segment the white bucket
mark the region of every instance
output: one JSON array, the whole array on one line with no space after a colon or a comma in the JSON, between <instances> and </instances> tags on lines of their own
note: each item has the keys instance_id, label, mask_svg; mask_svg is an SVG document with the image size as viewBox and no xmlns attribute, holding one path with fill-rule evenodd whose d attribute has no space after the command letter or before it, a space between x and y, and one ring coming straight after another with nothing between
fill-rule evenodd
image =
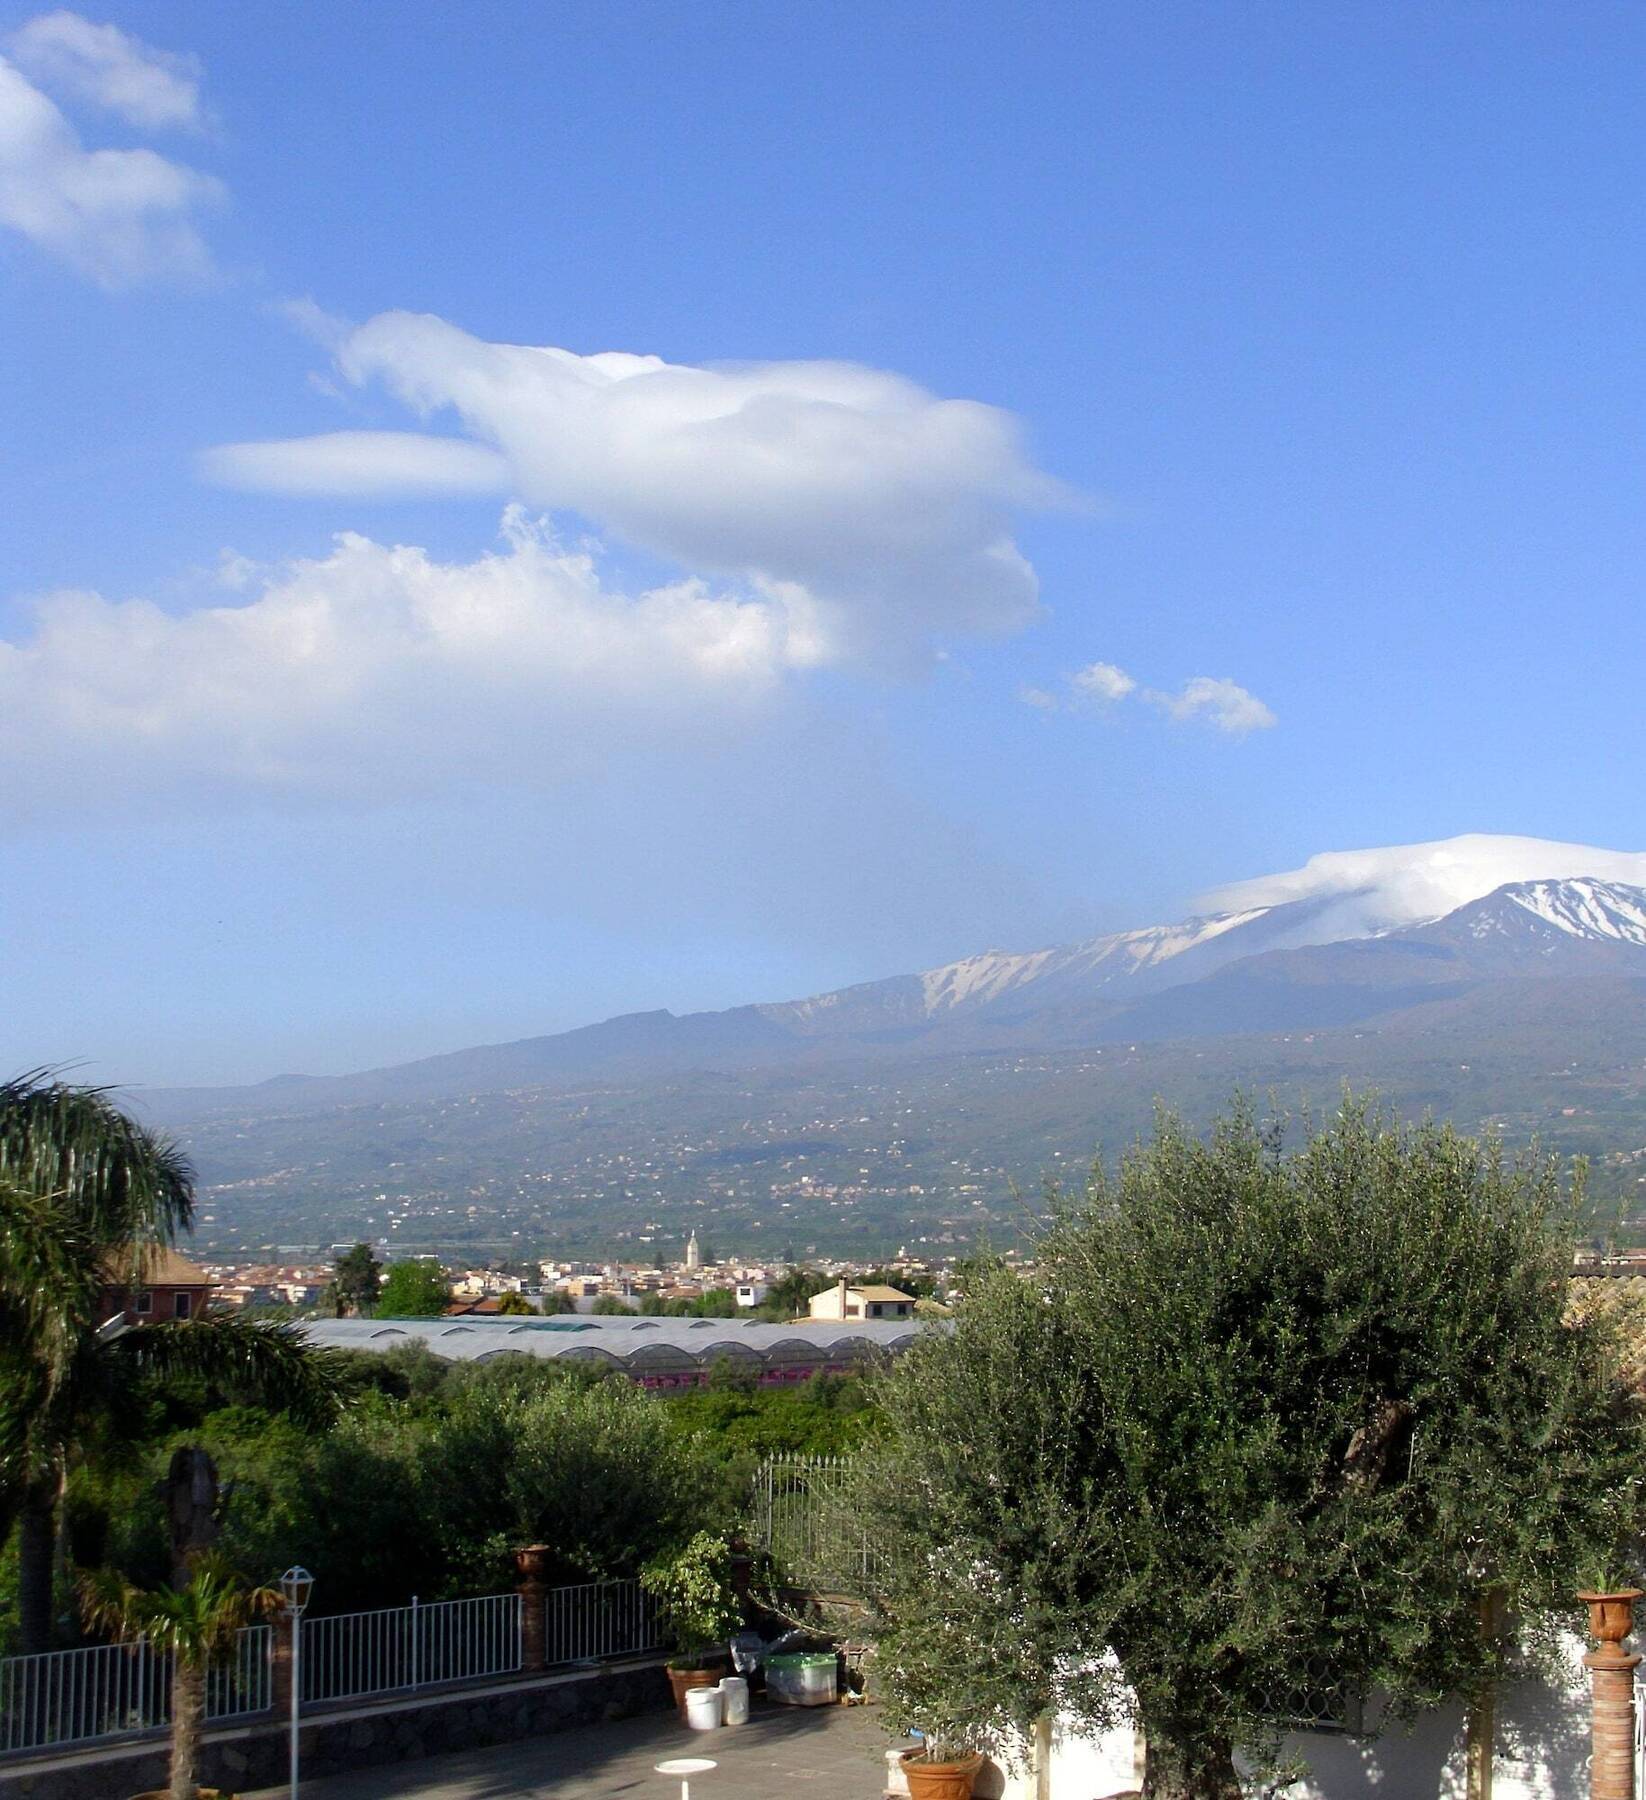
<instances>
[{"instance_id":1,"label":"white bucket","mask_svg":"<svg viewBox=\"0 0 1646 1800\"><path fill-rule=\"evenodd\" d=\"M698 1731L714 1730L722 1724L722 1695L718 1685L688 1689L685 1698L686 1702L687 1722L690 1729Z\"/></svg>"},{"instance_id":2,"label":"white bucket","mask_svg":"<svg viewBox=\"0 0 1646 1800\"><path fill-rule=\"evenodd\" d=\"M747 1723L750 1715L750 1693L748 1681L741 1676L727 1676L719 1684L719 1691L723 1698L723 1710L724 1723L729 1726Z\"/></svg>"}]
</instances>

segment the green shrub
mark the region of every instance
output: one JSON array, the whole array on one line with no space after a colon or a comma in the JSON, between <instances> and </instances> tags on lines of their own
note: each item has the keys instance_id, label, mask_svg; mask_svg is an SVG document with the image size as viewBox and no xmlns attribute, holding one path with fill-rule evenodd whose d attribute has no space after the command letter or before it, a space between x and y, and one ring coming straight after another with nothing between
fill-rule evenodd
<instances>
[{"instance_id":1,"label":"green shrub","mask_svg":"<svg viewBox=\"0 0 1646 1800\"><path fill-rule=\"evenodd\" d=\"M701 1530L674 1556L656 1559L641 1572L641 1583L657 1603L662 1622L675 1648L674 1667L700 1668L708 1657L724 1647L742 1623L742 1612L731 1580L732 1552L726 1538Z\"/></svg>"}]
</instances>

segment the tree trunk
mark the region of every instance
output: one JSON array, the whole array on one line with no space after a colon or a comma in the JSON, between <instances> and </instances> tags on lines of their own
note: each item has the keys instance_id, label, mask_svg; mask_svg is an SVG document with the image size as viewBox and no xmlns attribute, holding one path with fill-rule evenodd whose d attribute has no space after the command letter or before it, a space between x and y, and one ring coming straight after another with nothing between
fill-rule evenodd
<instances>
[{"instance_id":1,"label":"tree trunk","mask_svg":"<svg viewBox=\"0 0 1646 1800\"><path fill-rule=\"evenodd\" d=\"M19 1569L18 1582L19 1646L22 1654L37 1654L50 1650L53 1618L53 1585L56 1545L56 1519L59 1484L55 1471L31 1481L25 1490L19 1518Z\"/></svg>"},{"instance_id":2,"label":"tree trunk","mask_svg":"<svg viewBox=\"0 0 1646 1800\"><path fill-rule=\"evenodd\" d=\"M195 1800L195 1774L204 1715L206 1674L204 1667L191 1664L178 1654L174 1662L172 1698L171 1800Z\"/></svg>"},{"instance_id":3,"label":"tree trunk","mask_svg":"<svg viewBox=\"0 0 1646 1800\"><path fill-rule=\"evenodd\" d=\"M193 1445L181 1447L171 1457L165 1487L172 1556L172 1585L180 1590L190 1579L192 1557L212 1547L220 1531L217 1515L219 1483L216 1465L203 1446Z\"/></svg>"},{"instance_id":4,"label":"tree trunk","mask_svg":"<svg viewBox=\"0 0 1646 1800\"><path fill-rule=\"evenodd\" d=\"M1188 1743L1168 1743L1152 1733L1148 1737L1143 1795L1145 1800L1241 1800L1242 1788L1235 1768L1232 1745L1222 1738Z\"/></svg>"}]
</instances>

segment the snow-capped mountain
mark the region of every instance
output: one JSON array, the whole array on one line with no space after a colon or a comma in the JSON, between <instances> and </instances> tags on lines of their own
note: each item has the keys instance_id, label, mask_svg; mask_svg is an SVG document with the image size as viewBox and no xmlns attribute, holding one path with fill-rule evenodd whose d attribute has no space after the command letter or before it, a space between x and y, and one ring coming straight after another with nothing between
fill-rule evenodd
<instances>
[{"instance_id":1,"label":"snow-capped mountain","mask_svg":"<svg viewBox=\"0 0 1646 1800\"><path fill-rule=\"evenodd\" d=\"M1121 1006L1193 982L1252 955L1351 941L1393 938L1467 915L1474 935L1519 942L1541 919L1550 933L1599 941L1646 942L1629 936L1646 886L1646 857L1528 839L1474 836L1372 852L1331 853L1292 873L1237 885L1225 894L1269 901L1020 954L996 950L920 972L754 1009L766 1022L810 1040L875 1031L917 1032L950 1020L1017 1017L1045 1009L1065 1013L1100 1001ZM1560 875L1585 860L1638 875L1639 886L1590 874ZM1505 883L1502 871L1528 867L1549 873Z\"/></svg>"},{"instance_id":2,"label":"snow-capped mountain","mask_svg":"<svg viewBox=\"0 0 1646 1800\"><path fill-rule=\"evenodd\" d=\"M1433 921L1509 885L1586 879L1646 888L1646 853L1622 852L1565 842L1506 835L1466 834L1451 839L1363 850L1326 852L1311 858L1299 869L1237 882L1212 891L1200 903L1211 911L1311 900L1317 904L1324 942Z\"/></svg>"},{"instance_id":3,"label":"snow-capped mountain","mask_svg":"<svg viewBox=\"0 0 1646 1800\"><path fill-rule=\"evenodd\" d=\"M1518 1141L1553 1132L1562 1148L1589 1154L1639 1207L1634 1163L1617 1174L1613 1154L1646 1143L1646 859L1521 840L1470 839L1316 859L1299 872L1245 885L1187 920L1019 953L996 951L803 999L678 1016L662 1010L339 1078L287 1077L258 1087L133 1095L153 1120L181 1133L196 1160L221 1229L251 1247L301 1230L321 1242L372 1228L381 1190L469 1203L478 1192L501 1243L553 1241L565 1230L650 1242L661 1221L711 1221L719 1242L762 1228L801 1245L946 1242L961 1219L981 1222L1006 1190L1135 1138L1162 1100L1198 1128L1234 1091L1327 1110L1344 1084L1381 1093L1404 1117L1429 1112Z\"/></svg>"},{"instance_id":4,"label":"snow-capped mountain","mask_svg":"<svg viewBox=\"0 0 1646 1800\"><path fill-rule=\"evenodd\" d=\"M1092 997L1116 987L1138 995L1173 979L1189 979L1238 956L1280 941L1269 921L1288 908L1256 908L1102 936L1070 945L1019 953L993 950L915 974L862 984L796 1001L760 1005L753 1010L776 1027L812 1039L879 1029L921 1027L952 1017L994 1010L1009 1011L1071 996Z\"/></svg>"},{"instance_id":5,"label":"snow-capped mountain","mask_svg":"<svg viewBox=\"0 0 1646 1800\"><path fill-rule=\"evenodd\" d=\"M1453 921L1479 941L1521 935L1551 947L1570 938L1646 947L1646 889L1596 879L1578 878L1561 881L1540 881L1509 884L1475 905L1458 909Z\"/></svg>"},{"instance_id":6,"label":"snow-capped mountain","mask_svg":"<svg viewBox=\"0 0 1646 1800\"><path fill-rule=\"evenodd\" d=\"M677 1016L666 1011L626 1015L577 1030L463 1051L344 1078L287 1077L259 1088L153 1096L157 1112L179 1118L204 1108L307 1107L608 1081L636 1081L842 1058L887 1058L1332 1028L1452 999L1484 985L1571 978L1646 981L1646 857L1528 839L1470 837L1400 848L1319 856L1300 870L1224 891L1244 903L1187 919L1022 953L991 951L923 971L789 1001ZM1537 1005L1528 991L1508 1007Z\"/></svg>"},{"instance_id":7,"label":"snow-capped mountain","mask_svg":"<svg viewBox=\"0 0 1646 1800\"><path fill-rule=\"evenodd\" d=\"M1512 883L1422 923L1240 958L1205 978L1178 985L1096 1026L1097 1036L1120 1034L1154 1039L1294 1030L1327 1030L1453 1000L1482 988L1510 983L1523 990L1520 1011L1528 1016L1542 1003L1529 984L1623 978L1646 986L1646 887L1581 877Z\"/></svg>"}]
</instances>

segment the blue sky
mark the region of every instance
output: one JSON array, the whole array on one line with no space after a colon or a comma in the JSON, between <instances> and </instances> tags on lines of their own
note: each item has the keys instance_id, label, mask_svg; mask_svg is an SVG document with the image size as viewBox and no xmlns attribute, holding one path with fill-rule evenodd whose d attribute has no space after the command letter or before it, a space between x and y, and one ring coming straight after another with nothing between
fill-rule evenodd
<instances>
[{"instance_id":1,"label":"blue sky","mask_svg":"<svg viewBox=\"0 0 1646 1800\"><path fill-rule=\"evenodd\" d=\"M159 0L65 15L0 4L0 896L0 1064L72 1060L105 1081L222 1080L343 1069L648 1007L734 1004L1180 914L1201 891L1337 849L1505 831L1633 850L1646 843L1636 789L1646 395L1641 368L1646 17L1631 6L927 6L918 4L176 5Z\"/></svg>"}]
</instances>

